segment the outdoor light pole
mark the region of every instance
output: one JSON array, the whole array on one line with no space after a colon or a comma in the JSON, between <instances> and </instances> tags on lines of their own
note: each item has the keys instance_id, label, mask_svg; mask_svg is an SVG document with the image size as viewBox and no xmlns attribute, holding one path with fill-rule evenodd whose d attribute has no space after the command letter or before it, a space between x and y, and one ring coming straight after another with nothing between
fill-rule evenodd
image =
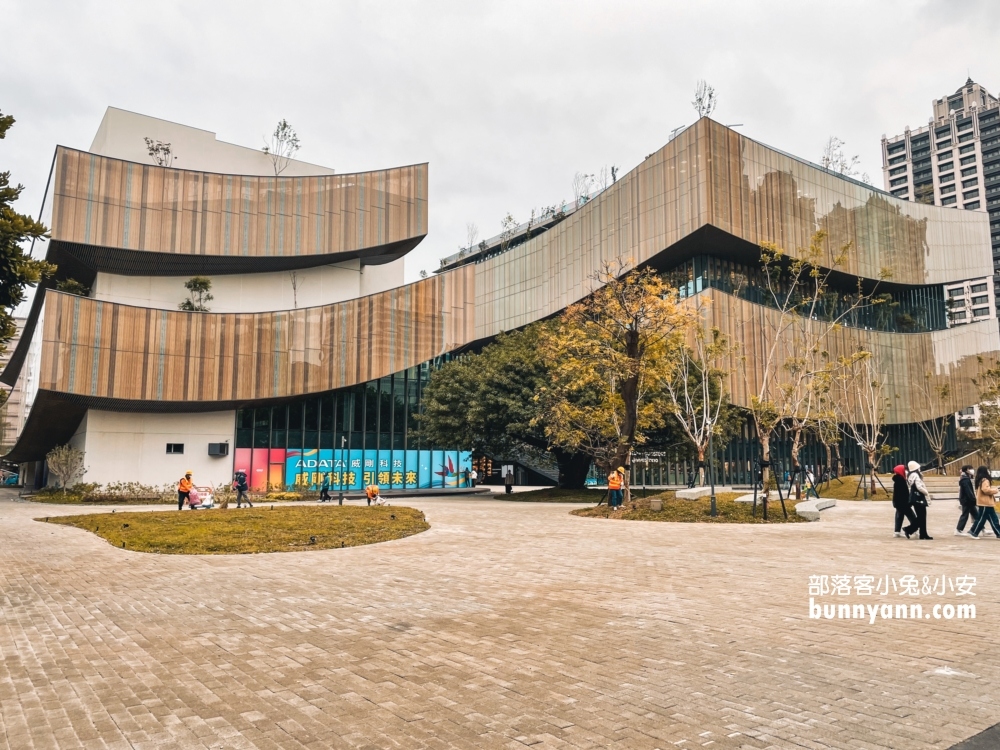
<instances>
[{"instance_id":1,"label":"outdoor light pole","mask_svg":"<svg viewBox=\"0 0 1000 750\"><path fill-rule=\"evenodd\" d=\"M714 430L709 433L709 472L711 492L710 498L711 510L710 512L712 517L717 517L717 505L715 489L714 474L713 438Z\"/></svg>"},{"instance_id":2,"label":"outdoor light pole","mask_svg":"<svg viewBox=\"0 0 1000 750\"><path fill-rule=\"evenodd\" d=\"M346 436L342 435L341 440L341 471L339 474L338 488L339 486L338 504L342 506L344 494L343 483L345 473L344 454L344 447L346 443Z\"/></svg>"}]
</instances>

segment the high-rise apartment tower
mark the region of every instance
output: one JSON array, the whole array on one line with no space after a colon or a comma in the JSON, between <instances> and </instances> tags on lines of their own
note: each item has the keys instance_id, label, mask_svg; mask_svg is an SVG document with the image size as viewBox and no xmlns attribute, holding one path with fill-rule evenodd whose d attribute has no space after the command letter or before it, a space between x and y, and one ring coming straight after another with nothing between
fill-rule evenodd
<instances>
[{"instance_id":1,"label":"high-rise apartment tower","mask_svg":"<svg viewBox=\"0 0 1000 750\"><path fill-rule=\"evenodd\" d=\"M950 324L958 325L992 316L988 298L1000 293L1000 101L983 87L970 78L952 94L933 101L933 115L926 126L912 130L908 126L901 135L882 138L883 168L885 188L895 196L913 201L971 211L988 211L990 218L990 228L994 279L971 279L947 288Z\"/></svg>"}]
</instances>

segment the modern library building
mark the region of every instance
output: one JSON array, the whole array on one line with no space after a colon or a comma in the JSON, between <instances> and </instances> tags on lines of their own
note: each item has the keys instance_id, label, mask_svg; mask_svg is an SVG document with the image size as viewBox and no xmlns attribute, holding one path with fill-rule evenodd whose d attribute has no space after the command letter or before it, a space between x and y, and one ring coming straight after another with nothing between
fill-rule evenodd
<instances>
[{"instance_id":1,"label":"modern library building","mask_svg":"<svg viewBox=\"0 0 1000 750\"><path fill-rule=\"evenodd\" d=\"M294 160L277 176L266 154L217 141L212 133L109 108L89 152L57 146L42 216L52 231L44 251L59 271L37 291L21 338L0 378L8 386L22 379L29 416L8 459L21 464L26 483L45 483L44 456L56 445L68 443L86 450L87 481L169 483L191 468L205 484L227 482L235 468L249 469L254 487L312 484L323 471L355 490L371 480L392 488L460 487L467 483L472 457L463 445L424 445L415 429L424 387L435 367L453 355L477 349L497 335L556 314L593 292L602 263L618 259L662 272L685 297L705 299L709 323L742 345L743 372L728 385L733 403L747 405L776 312L759 288L760 244L772 242L793 258L823 229L825 260L833 292L876 288L891 303L849 316L828 340L831 356L848 355L861 347L878 353L887 377L889 442L923 461L931 454L916 425L974 404L980 358L1000 354L987 213L913 203L761 144L703 117L607 187L510 234L447 258L432 277L403 284L403 259L427 235L428 164L346 175ZM964 325L951 324L944 289L959 283L987 285L990 313ZM211 279L211 311L179 310L193 276ZM736 440L726 449L726 470L742 477L750 466L749 442ZM916 388L928 375L951 384L945 399L926 400ZM151 165L144 138L171 143L175 161Z\"/></svg>"}]
</instances>

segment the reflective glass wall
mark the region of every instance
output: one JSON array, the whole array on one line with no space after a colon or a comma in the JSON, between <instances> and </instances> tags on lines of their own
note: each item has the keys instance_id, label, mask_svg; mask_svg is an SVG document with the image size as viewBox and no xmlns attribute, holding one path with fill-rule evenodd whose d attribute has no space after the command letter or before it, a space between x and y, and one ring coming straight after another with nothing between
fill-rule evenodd
<instances>
[{"instance_id":1,"label":"reflective glass wall","mask_svg":"<svg viewBox=\"0 0 1000 750\"><path fill-rule=\"evenodd\" d=\"M844 315L843 324L856 328L902 333L913 333L947 329L946 302L942 285L921 285L883 291L875 289L873 302L850 309L857 293L857 288L849 285L838 286L832 278L826 292L816 310L816 319L832 320ZM697 256L664 274L664 280L679 291L682 298L694 295L708 288L714 288L755 303L775 308L774 298L768 289L766 276L760 266L751 266L710 256ZM783 299L788 290L778 279L773 287Z\"/></svg>"},{"instance_id":2,"label":"reflective glass wall","mask_svg":"<svg viewBox=\"0 0 1000 750\"><path fill-rule=\"evenodd\" d=\"M422 391L432 372L443 361L429 362L378 380L278 405L237 410L235 465L248 471L253 489L290 488L316 489L328 474L332 490L359 490L372 483L391 489L450 488L468 486L472 455L453 446L434 446L422 443L416 433L416 415L420 413Z\"/></svg>"}]
</instances>

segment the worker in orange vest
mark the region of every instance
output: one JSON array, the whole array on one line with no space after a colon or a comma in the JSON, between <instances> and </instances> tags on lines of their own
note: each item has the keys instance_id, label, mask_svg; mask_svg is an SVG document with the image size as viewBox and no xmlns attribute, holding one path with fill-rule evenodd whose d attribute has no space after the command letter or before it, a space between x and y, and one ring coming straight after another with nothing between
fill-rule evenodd
<instances>
[{"instance_id":1,"label":"worker in orange vest","mask_svg":"<svg viewBox=\"0 0 1000 750\"><path fill-rule=\"evenodd\" d=\"M179 482L177 487L178 495L178 511L183 509L184 502L190 498L190 493L193 487L192 476L193 472L189 469Z\"/></svg>"},{"instance_id":2,"label":"worker in orange vest","mask_svg":"<svg viewBox=\"0 0 1000 750\"><path fill-rule=\"evenodd\" d=\"M618 467L618 469L611 472L608 477L609 501L609 507L613 509L621 506L623 501L623 497L624 467Z\"/></svg>"},{"instance_id":3,"label":"worker in orange vest","mask_svg":"<svg viewBox=\"0 0 1000 750\"><path fill-rule=\"evenodd\" d=\"M369 506L373 504L378 505L387 505L380 496L380 490L378 484L372 484L364 488Z\"/></svg>"}]
</instances>

